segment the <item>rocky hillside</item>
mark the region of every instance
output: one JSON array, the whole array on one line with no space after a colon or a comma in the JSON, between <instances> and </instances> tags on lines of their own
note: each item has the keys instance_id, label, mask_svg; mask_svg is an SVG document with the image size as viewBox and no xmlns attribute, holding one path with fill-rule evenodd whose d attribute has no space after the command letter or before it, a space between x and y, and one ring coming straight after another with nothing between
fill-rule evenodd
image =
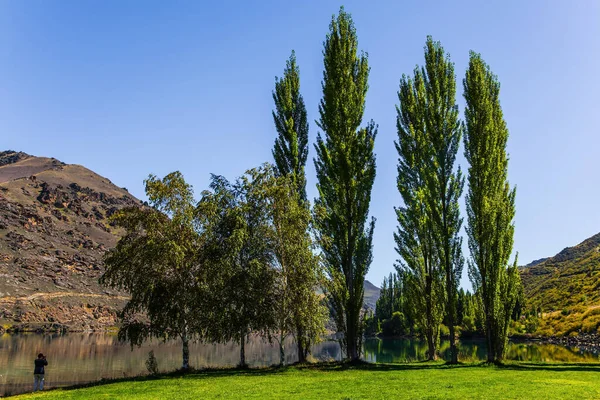
<instances>
[{"instance_id":1,"label":"rocky hillside","mask_svg":"<svg viewBox=\"0 0 600 400\"><path fill-rule=\"evenodd\" d=\"M106 249L115 246L120 234L106 219L124 206L140 205L140 201L108 180L79 165L68 165L52 158L37 157L11 151L0 152L0 329L65 329L76 330L99 329L115 324L116 312L127 298L122 294L98 285L98 278L103 271L102 256Z\"/></svg>"},{"instance_id":2,"label":"rocky hillside","mask_svg":"<svg viewBox=\"0 0 600 400\"><path fill-rule=\"evenodd\" d=\"M566 310L574 306L595 306L600 304L600 232L576 246L566 248L553 257L537 261L521 268L521 276L524 287L525 296L529 304L540 306L544 312Z\"/></svg>"}]
</instances>

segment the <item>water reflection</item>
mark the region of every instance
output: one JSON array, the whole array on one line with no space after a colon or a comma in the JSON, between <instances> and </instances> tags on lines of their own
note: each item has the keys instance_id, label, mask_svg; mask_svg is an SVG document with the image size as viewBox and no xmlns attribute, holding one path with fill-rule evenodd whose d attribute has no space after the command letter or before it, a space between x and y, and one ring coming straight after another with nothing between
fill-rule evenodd
<instances>
[{"instance_id":1,"label":"water reflection","mask_svg":"<svg viewBox=\"0 0 600 400\"><path fill-rule=\"evenodd\" d=\"M145 363L149 351L153 349L160 371L171 371L181 366L181 345L177 342L168 342L152 341L132 350L129 345L118 342L116 335L95 333L85 334L72 333L64 335L54 334L25 334L0 336L0 395L11 393L13 394L31 390L33 379L33 361L39 352L43 352L47 357L49 365L46 369L46 387L64 386L95 381L104 378L116 378L147 374ZM190 345L190 365L196 368L235 366L239 361L239 346L233 343L221 344L207 344L195 343ZM246 358L249 366L269 366L279 362L279 348L274 344L270 344L259 338L253 338L246 346ZM336 342L323 342L313 348L313 354L316 360L340 360L340 348ZM298 358L296 349L290 341L286 346L286 363L296 362Z\"/></svg>"},{"instance_id":2,"label":"water reflection","mask_svg":"<svg viewBox=\"0 0 600 400\"><path fill-rule=\"evenodd\" d=\"M536 362L600 362L598 351L590 351L577 348L551 344L539 343L516 343L508 342L506 359L510 360ZM411 339L367 339L364 345L364 356L366 360L371 362L396 363L426 360L427 344L423 341ZM479 361L486 360L487 354L485 341L482 339L461 341L459 347L459 359L463 361ZM440 345L440 351L444 359L450 359L449 341L442 341Z\"/></svg>"},{"instance_id":3,"label":"water reflection","mask_svg":"<svg viewBox=\"0 0 600 400\"><path fill-rule=\"evenodd\" d=\"M94 381L104 378L116 378L146 374L145 361L150 350L154 350L161 371L169 371L178 368L181 362L181 348L178 342L150 342L132 350L128 345L120 343L114 334L78 334L56 335L24 334L0 336L0 394L18 393L31 390L33 381L33 360L40 351L46 354L49 362L46 377L47 387L63 386ZM364 356L367 361L392 363L424 360L427 349L425 342L409 339L367 339L364 345ZM598 362L598 354L558 345L510 343L508 349L508 359L541 362ZM190 364L196 368L234 366L239 362L239 347L234 344L205 344L195 343L190 348ZM254 338L246 345L246 356L250 366L266 366L279 363L279 351L277 346L269 344L258 338ZM460 359L466 361L484 360L486 356L485 342L474 340L460 342ZM313 347L313 357L317 360L339 360L342 356L337 342L328 341ZM296 349L291 342L286 345L286 364L297 361ZM448 355L449 343L444 340L441 344L441 353Z\"/></svg>"}]
</instances>

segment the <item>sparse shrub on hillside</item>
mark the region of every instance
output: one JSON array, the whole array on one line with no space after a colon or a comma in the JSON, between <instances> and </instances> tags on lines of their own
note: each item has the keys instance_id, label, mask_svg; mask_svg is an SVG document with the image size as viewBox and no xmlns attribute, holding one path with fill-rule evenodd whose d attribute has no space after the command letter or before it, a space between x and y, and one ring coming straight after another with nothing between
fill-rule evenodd
<instances>
[{"instance_id":1,"label":"sparse shrub on hillside","mask_svg":"<svg viewBox=\"0 0 600 400\"><path fill-rule=\"evenodd\" d=\"M531 334L535 333L539 326L539 319L536 317L531 317L526 320L525 325L525 333Z\"/></svg>"}]
</instances>

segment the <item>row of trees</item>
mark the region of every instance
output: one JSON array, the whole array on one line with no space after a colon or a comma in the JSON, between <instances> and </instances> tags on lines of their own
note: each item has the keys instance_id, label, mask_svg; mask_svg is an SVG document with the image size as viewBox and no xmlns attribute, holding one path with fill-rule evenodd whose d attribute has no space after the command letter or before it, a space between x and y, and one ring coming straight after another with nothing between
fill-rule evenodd
<instances>
[{"instance_id":1,"label":"row of trees","mask_svg":"<svg viewBox=\"0 0 600 400\"><path fill-rule=\"evenodd\" d=\"M151 175L145 182L150 207L124 209L114 217L114 221L125 230L125 235L105 259L106 271L102 278L103 283L128 291L133 296L123 311L120 338L138 344L151 337L182 339L183 369L189 368L188 344L191 339L217 342L234 341L240 344L240 366L246 366L245 343L250 335L257 334L278 342L280 349L280 363L284 361L286 337L293 335L300 363L305 361L312 344L321 339L328 314L326 306L314 290L322 284L322 271L309 229L312 223L310 207L306 199L306 180L304 170L308 153L308 125L304 103L299 91L299 72L293 54L281 78L275 83L273 120L278 134L273 151L275 165L266 164L248 172L234 182L213 174L209 190L202 192L200 201L194 201L192 189L177 171L160 180Z\"/></svg>"},{"instance_id":2,"label":"row of trees","mask_svg":"<svg viewBox=\"0 0 600 400\"><path fill-rule=\"evenodd\" d=\"M390 273L389 277L384 277L379 298L376 303L375 313L367 319L367 329L370 335L381 334L385 336L425 335L415 317L417 310L418 301L409 295L407 288L409 274L402 270L400 272ZM456 302L455 329L460 333L456 336L469 337L482 335L484 331L483 324L483 313L481 305L481 298L461 288L457 292ZM442 320L441 329L448 338L450 336L449 319L447 314Z\"/></svg>"},{"instance_id":3,"label":"row of trees","mask_svg":"<svg viewBox=\"0 0 600 400\"><path fill-rule=\"evenodd\" d=\"M107 269L102 279L107 284L129 291L133 296L124 311L121 336L134 344L152 336L181 337L185 368L190 337L214 341L234 340L240 343L241 365L245 364L244 342L253 331L278 340L283 355L285 337L293 334L302 361L322 331L326 312L314 289L322 285L347 358L357 360L361 354L365 316L362 310L365 276L371 264L375 219L368 216L376 168L374 146L378 126L372 121L362 124L370 70L367 54L358 51L357 35L351 16L342 9L332 19L323 47L324 66L315 153L318 195L311 210L306 194L305 166L308 156L308 123L306 109L300 91L300 76L294 53L287 62L283 77L275 81L273 118L278 136L273 151L275 166L266 165L250 171L233 183L214 175L209 188L196 203L192 190L178 172L161 179L152 176L145 182L150 208L122 210L114 219L126 234L106 258ZM499 83L479 55L472 53L464 85L466 103L465 122L459 121L453 65L440 44L428 38L425 50L425 66L414 70L414 77L401 77L397 113L398 188L404 204L396 210L399 226L395 238L400 259L397 269L411 312L409 316L427 339L430 358L436 358L440 324L445 317L450 330L453 363L458 361L454 329L457 321L458 285L463 266L459 203L465 180L460 169L454 167L462 134L469 166L467 202L470 256L469 273L477 296L482 299L491 362L501 358L517 279L516 271L506 267L512 248L514 193L507 183L506 129L499 103Z\"/></svg>"},{"instance_id":4,"label":"row of trees","mask_svg":"<svg viewBox=\"0 0 600 400\"><path fill-rule=\"evenodd\" d=\"M395 238L401 259L397 268L407 273L408 297L413 298L416 319L428 343L429 359L436 359L440 325L445 317L449 328L451 363L459 361L455 334L458 286L464 262L460 232L463 220L460 215L459 200L463 192L464 180L461 169L455 165L460 142L464 134L465 157L468 163L467 226L470 254L469 275L476 294L481 297L485 319L484 329L487 341L488 361L497 362L503 358L509 322L517 298L519 278L516 266L507 266L513 243L515 204L515 190L510 188L507 178L508 157L506 151L508 133L499 102L499 82L478 54L471 52L468 70L463 83L466 105L464 122L459 121L454 66L439 42L434 42L429 36L425 48L425 66L415 69L412 77L403 76L400 83L397 117L398 139L396 146L399 157L397 186L405 205L396 209L399 226Z\"/></svg>"},{"instance_id":5,"label":"row of trees","mask_svg":"<svg viewBox=\"0 0 600 400\"><path fill-rule=\"evenodd\" d=\"M463 82L466 103L465 122L460 122L457 103L454 65L439 42L434 42L430 36L425 45L425 66L415 68L412 76L403 75L398 93L397 120L398 139L395 145L399 156L397 185L404 205L396 209L399 226L395 238L400 259L397 268L398 273L384 283L382 307L390 297L404 318L414 319L418 329L427 340L429 359L436 359L442 321L449 327L451 363L458 361L455 327L458 323L458 287L464 264L460 231L463 222L459 206L465 180L460 168L455 166L459 145L464 136L465 156L469 164L467 203L467 229L470 250L469 273L476 295L480 298L485 322L484 327L488 345L488 360L495 362L502 359L511 315L518 297L519 281L516 265L507 266L512 247L515 191L508 185L506 144L508 135L499 102L499 82L478 54L471 52L468 72Z\"/></svg>"},{"instance_id":6,"label":"row of trees","mask_svg":"<svg viewBox=\"0 0 600 400\"><path fill-rule=\"evenodd\" d=\"M315 291L321 280L319 266L308 231L310 212L297 194L297 186L290 178L278 175L272 166L267 165L250 171L233 183L220 176L213 176L210 189L202 193L200 201L194 201L192 189L177 171L161 179L151 176L146 182L146 191L151 207L124 209L115 215L115 222L126 232L118 244L105 258L106 270L101 279L106 284L128 291L132 295L122 314L123 323L119 332L120 338L139 345L148 338L179 338L182 342L183 369L189 367L189 340L202 340L215 342L234 341L240 344L240 366L246 366L244 345L250 334L260 334L279 343L283 362L285 338L292 334L299 347L299 356L302 361L313 343L324 333L324 323L327 317L326 308Z\"/></svg>"}]
</instances>

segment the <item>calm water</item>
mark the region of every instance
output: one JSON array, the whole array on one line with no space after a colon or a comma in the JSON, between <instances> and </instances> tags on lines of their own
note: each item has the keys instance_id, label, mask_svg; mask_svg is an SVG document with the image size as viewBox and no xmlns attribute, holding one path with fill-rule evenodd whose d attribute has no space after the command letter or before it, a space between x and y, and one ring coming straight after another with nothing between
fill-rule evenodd
<instances>
[{"instance_id":1,"label":"calm water","mask_svg":"<svg viewBox=\"0 0 600 400\"><path fill-rule=\"evenodd\" d=\"M119 343L115 334L88 334L46 335L37 334L7 335L0 336L0 394L14 394L31 390L33 378L33 361L39 351L46 354L49 364L46 373L46 387L64 386L110 378L133 376L147 373L145 362L149 350L154 350L161 371L171 371L181 366L181 348L178 342L150 342L132 351L129 345ZM364 346L364 359L373 362L400 362L424 360L427 345L419 340L399 339L368 339ZM508 359L542 362L562 361L567 362L599 362L598 354L560 346L545 344L520 344L510 343L508 350ZM190 362L194 368L229 366L235 366L239 360L239 347L234 344L192 344L190 350ZM253 366L266 366L279 363L279 349L257 338L250 341L246 347L247 362ZM486 356L484 341L462 341L460 348L460 357L464 360L484 360ZM339 360L341 356L338 342L328 341L313 347L313 357L317 360ZM285 362L290 363L298 360L295 348L289 343ZM448 342L442 342L442 352L448 352Z\"/></svg>"}]
</instances>

